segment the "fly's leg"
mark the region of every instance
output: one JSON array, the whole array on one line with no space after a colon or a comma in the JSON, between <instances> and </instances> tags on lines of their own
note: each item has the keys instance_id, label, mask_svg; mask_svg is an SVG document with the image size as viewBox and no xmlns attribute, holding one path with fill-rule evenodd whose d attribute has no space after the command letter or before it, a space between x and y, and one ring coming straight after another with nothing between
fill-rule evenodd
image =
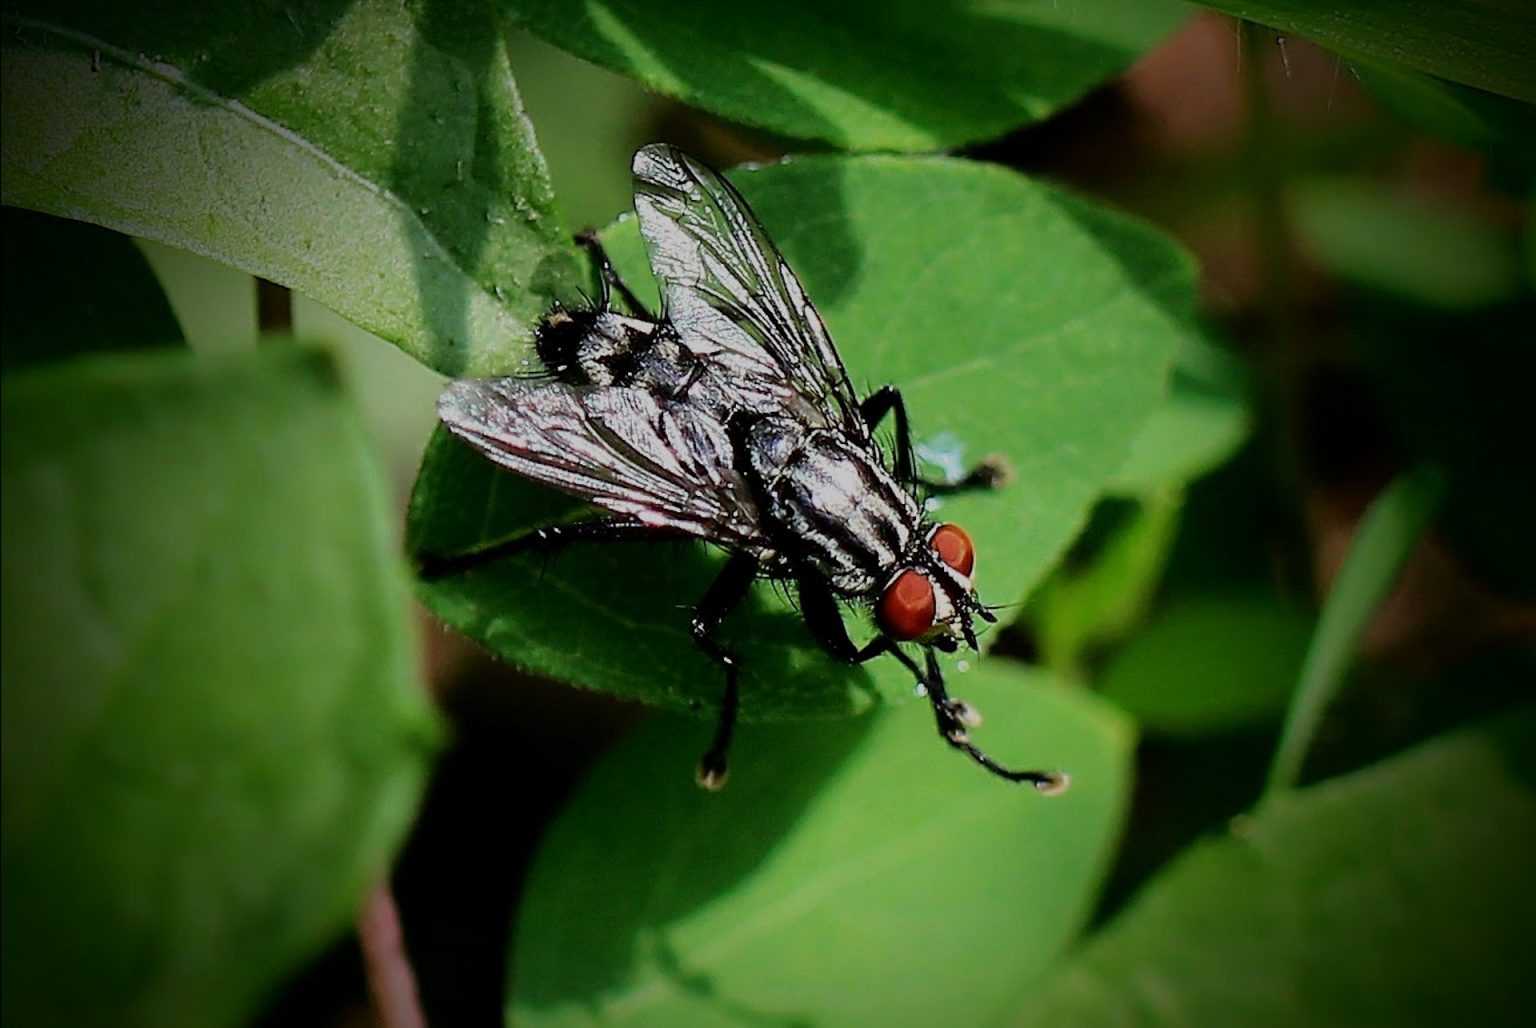
<instances>
[{"instance_id":1,"label":"fly's leg","mask_svg":"<svg viewBox=\"0 0 1536 1028\"><path fill-rule=\"evenodd\" d=\"M812 573L797 575L797 591L803 617L813 636L826 652L836 660L849 664L860 664L891 649L893 645L884 636L880 636L862 648L856 647L849 635L837 607L836 601L826 580Z\"/></svg>"},{"instance_id":2,"label":"fly's leg","mask_svg":"<svg viewBox=\"0 0 1536 1028\"><path fill-rule=\"evenodd\" d=\"M632 314L651 320L656 320L654 316L617 274L596 232L589 229L576 234L574 241L585 249L598 265L601 290L600 302L602 309L609 309L611 291L616 291L624 299Z\"/></svg>"},{"instance_id":3,"label":"fly's leg","mask_svg":"<svg viewBox=\"0 0 1536 1028\"><path fill-rule=\"evenodd\" d=\"M716 641L713 636L729 613L744 599L761 565L752 554L740 553L732 556L694 609L690 627L695 644L724 669L726 678L715 735L710 746L701 759L697 771L697 782L706 789L717 790L724 785L728 770L727 757L739 709L739 659L733 651Z\"/></svg>"},{"instance_id":4,"label":"fly's leg","mask_svg":"<svg viewBox=\"0 0 1536 1028\"><path fill-rule=\"evenodd\" d=\"M1050 772L1031 770L1018 771L1004 768L969 740L968 729L979 724L979 717L974 709L964 702L950 698L947 693L935 652L929 647L925 652L926 671L925 684L935 715L939 733L949 745L965 753L973 760L991 773L1011 782L1029 782L1042 795L1055 795L1065 791L1070 783L1069 776L1063 772Z\"/></svg>"},{"instance_id":5,"label":"fly's leg","mask_svg":"<svg viewBox=\"0 0 1536 1028\"><path fill-rule=\"evenodd\" d=\"M951 746L962 751L991 773L1012 782L1030 782L1041 794L1052 795L1065 791L1069 784L1068 775L1059 772L1017 771L1003 767L970 741L967 730L979 724L979 715L969 705L948 696L934 649L925 646L926 669L920 668L914 660L888 637L881 635L862 648L854 646L837 611L836 604L828 586L811 575L800 575L798 582L802 612L816 639L831 656L846 663L860 663L882 654L889 654L903 664L925 691L932 705L940 735Z\"/></svg>"},{"instance_id":6,"label":"fly's leg","mask_svg":"<svg viewBox=\"0 0 1536 1028\"><path fill-rule=\"evenodd\" d=\"M933 495L944 495L974 490L995 488L1005 483L1008 476L1007 468L1000 457L990 457L979 463L957 481L933 481L920 478L917 474L907 414L900 391L894 386L886 385L875 391L860 404L860 412L870 429L874 430L887 415L895 411L896 476L903 484L920 486Z\"/></svg>"},{"instance_id":7,"label":"fly's leg","mask_svg":"<svg viewBox=\"0 0 1536 1028\"><path fill-rule=\"evenodd\" d=\"M564 525L554 525L478 549L455 555L417 554L415 558L418 577L425 581L434 581L460 574L468 573L500 560L520 553L535 552L551 553L575 541L637 541L654 542L674 538L686 538L684 533L619 518L606 518Z\"/></svg>"}]
</instances>

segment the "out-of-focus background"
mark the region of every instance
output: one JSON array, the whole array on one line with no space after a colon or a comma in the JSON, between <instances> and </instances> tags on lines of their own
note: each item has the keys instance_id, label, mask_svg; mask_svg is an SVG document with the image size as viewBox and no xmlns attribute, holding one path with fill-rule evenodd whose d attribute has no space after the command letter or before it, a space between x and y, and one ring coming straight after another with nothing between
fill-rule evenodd
<instances>
[{"instance_id":1,"label":"out-of-focus background","mask_svg":"<svg viewBox=\"0 0 1536 1028\"><path fill-rule=\"evenodd\" d=\"M1153 876L1200 839L1228 830L1262 792L1286 705L1296 685L1319 615L1371 504L1400 476L1433 467L1444 500L1362 635L1358 657L1313 742L1306 781L1352 771L1526 700L1536 675L1536 344L1536 225L1528 208L1536 182L1536 116L1514 100L1495 112L1513 128L1496 145L1471 137L1445 95L1344 59L1309 42L1200 12L1126 71L1047 120L957 154L1013 168L1152 223L1187 248L1198 262L1198 317L1211 346L1182 370L1196 399L1161 430L1205 438L1209 471L1179 487L1109 494L1095 506L1080 538L992 651L1092 687L1135 717L1140 730L1124 832L1088 925L1111 927ZM418 607L428 686L450 729L391 879L425 1012L434 1024L484 1024L503 1017L516 919L539 844L600 757L653 715L642 705L522 674ZM818 151L671 101L519 30L510 31L508 55L569 231L608 225L631 209L630 155L645 142L669 140L718 168ZM333 345L398 508L400 532L444 378L304 296L291 296L293 335ZM247 273L159 244L138 239L194 349L221 353L258 347L257 282ZM263 1026L377 1024L358 941L346 937L289 976L258 1018ZM732 1005L662 950L651 958L720 1017L743 1023L800 1023ZM1511 847L1530 852L1530 808L1515 804L1507 830ZM1494 996L1478 1010L1521 1016ZM924 939L911 940L914 973L921 973Z\"/></svg>"}]
</instances>

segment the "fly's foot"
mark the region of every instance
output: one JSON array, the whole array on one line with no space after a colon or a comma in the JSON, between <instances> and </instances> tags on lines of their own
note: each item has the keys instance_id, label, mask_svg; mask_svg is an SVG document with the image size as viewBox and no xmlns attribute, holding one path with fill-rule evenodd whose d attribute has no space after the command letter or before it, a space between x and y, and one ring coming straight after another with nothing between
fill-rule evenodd
<instances>
[{"instance_id":1,"label":"fly's foot","mask_svg":"<svg viewBox=\"0 0 1536 1028\"><path fill-rule=\"evenodd\" d=\"M728 769L724 755L711 751L702 757L696 771L696 782L700 787L712 792L718 791L725 786L728 775Z\"/></svg>"}]
</instances>

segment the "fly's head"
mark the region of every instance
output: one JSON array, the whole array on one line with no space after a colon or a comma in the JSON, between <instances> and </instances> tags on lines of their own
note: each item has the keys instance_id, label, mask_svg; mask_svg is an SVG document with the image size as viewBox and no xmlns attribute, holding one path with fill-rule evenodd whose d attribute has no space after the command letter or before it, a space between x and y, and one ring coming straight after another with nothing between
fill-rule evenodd
<instances>
[{"instance_id":1,"label":"fly's head","mask_svg":"<svg viewBox=\"0 0 1536 1028\"><path fill-rule=\"evenodd\" d=\"M927 535L924 546L890 579L876 601L876 618L883 633L897 641L919 641L953 653L962 638L971 649L978 649L972 618L994 623L996 619L977 599L971 577L975 563L975 549L968 535L958 526L946 523L935 526Z\"/></svg>"}]
</instances>

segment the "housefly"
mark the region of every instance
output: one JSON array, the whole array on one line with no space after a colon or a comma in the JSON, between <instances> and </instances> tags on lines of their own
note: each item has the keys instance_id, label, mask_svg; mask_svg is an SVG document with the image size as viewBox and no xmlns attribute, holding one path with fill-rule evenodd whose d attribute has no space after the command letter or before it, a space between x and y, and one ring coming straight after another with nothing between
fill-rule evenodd
<instances>
[{"instance_id":1,"label":"housefly","mask_svg":"<svg viewBox=\"0 0 1536 1028\"><path fill-rule=\"evenodd\" d=\"M557 305L541 322L534 342L544 370L540 375L456 381L441 396L438 413L448 430L500 466L593 503L608 513L596 520L551 527L468 554L423 560L424 574L438 578L508 554L584 540L652 540L669 536L699 538L724 548L730 558L693 611L690 630L697 645L723 669L725 684L715 736L699 765L699 781L709 789L722 785L739 699L737 654L716 639L717 630L760 576L792 584L808 628L833 658L854 664L888 653L906 667L928 694L942 738L994 774L1051 793L1066 788L1064 773L1005 769L970 741L968 731L978 720L972 707L947 695L935 651L977 646L974 620L995 621L973 588L974 548L963 529L926 518L920 493L989 484L986 466L959 483L937 486L918 479L902 395L889 385L859 401L823 323L797 279L740 194L721 176L673 147L654 143L639 150L633 163L636 213L662 299L661 312L652 314L614 272L594 236L579 237L599 263L601 296L579 310ZM839 600L870 604L878 633L863 647L853 644L839 612ZM888 414L895 418L894 453L889 463L873 432ZM900 646L918 644L922 665Z\"/></svg>"}]
</instances>

